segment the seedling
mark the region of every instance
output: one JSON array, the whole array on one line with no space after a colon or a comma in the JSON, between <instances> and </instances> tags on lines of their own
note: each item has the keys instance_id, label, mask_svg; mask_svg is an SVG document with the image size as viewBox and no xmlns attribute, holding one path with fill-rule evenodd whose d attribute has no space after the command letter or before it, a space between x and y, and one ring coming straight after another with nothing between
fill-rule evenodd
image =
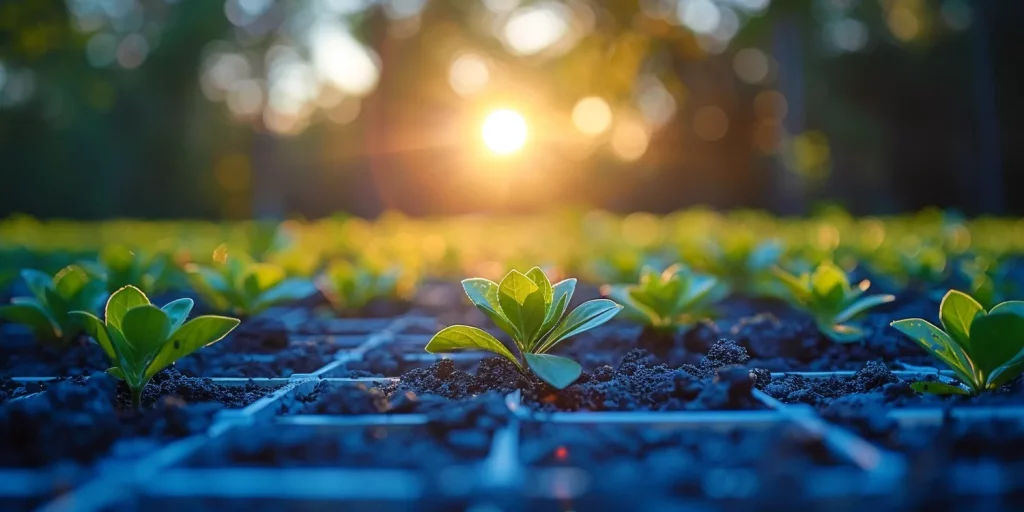
<instances>
[{"instance_id":1,"label":"seedling","mask_svg":"<svg viewBox=\"0 0 1024 512\"><path fill-rule=\"evenodd\" d=\"M123 246L113 245L102 249L96 262L82 262L81 264L89 273L106 282L107 292L112 293L127 285L133 285L150 294L158 293L166 289L174 266L170 255L159 253L149 256L138 251L134 251Z\"/></svg>"},{"instance_id":2,"label":"seedling","mask_svg":"<svg viewBox=\"0 0 1024 512\"><path fill-rule=\"evenodd\" d=\"M131 393L132 404L136 410L140 408L142 391L154 375L177 360L222 339L240 323L238 319L211 315L198 317L185 322L193 306L193 300L184 298L173 301L160 308L151 304L147 296L136 287L127 286L113 293L107 301L103 320L86 311L74 311L69 314L101 347L114 366L106 371L113 376L125 381Z\"/></svg>"},{"instance_id":3,"label":"seedling","mask_svg":"<svg viewBox=\"0 0 1024 512\"><path fill-rule=\"evenodd\" d=\"M860 282L856 287L852 287L845 272L834 264L827 262L821 264L811 273L802 273L799 277L776 267L774 272L787 291L784 297L794 306L809 313L813 318L819 331L832 340L839 343L848 343L858 341L864 337L864 330L846 323L868 309L896 300L894 296L885 294L861 296L869 288L870 282L866 280Z\"/></svg>"},{"instance_id":4,"label":"seedling","mask_svg":"<svg viewBox=\"0 0 1024 512\"><path fill-rule=\"evenodd\" d=\"M694 258L701 262L700 268L720 278L717 294L726 295L730 292L738 292L752 297L772 295L775 290L775 283L771 275L771 270L779 261L784 252L781 244L775 240L755 241L746 237L732 237L717 243L708 243L704 245L702 253Z\"/></svg>"},{"instance_id":5,"label":"seedling","mask_svg":"<svg viewBox=\"0 0 1024 512\"><path fill-rule=\"evenodd\" d=\"M308 280L287 277L286 273L281 267L267 263L254 263L245 258L227 256L225 249L219 248L214 257L215 262L213 266L190 264L185 268L189 281L193 287L208 304L217 311L246 316L255 315L274 305L301 299L316 291Z\"/></svg>"},{"instance_id":6,"label":"seedling","mask_svg":"<svg viewBox=\"0 0 1024 512\"><path fill-rule=\"evenodd\" d=\"M602 290L603 294L624 306L624 314L632 320L639 321L657 332L663 333L691 327L702 319L713 316L712 306L723 297L713 292L717 289L719 281L712 276L695 273L684 266L677 264L670 267L660 273L649 267L645 267L641 274L639 284L626 286L618 285L605 286Z\"/></svg>"},{"instance_id":7,"label":"seedling","mask_svg":"<svg viewBox=\"0 0 1024 512\"><path fill-rule=\"evenodd\" d=\"M463 288L473 304L494 322L500 329L511 337L522 357L522 362L502 343L486 331L473 327L461 325L447 327L436 334L425 347L428 353L442 353L463 350L483 350L495 353L514 363L522 371L527 367L543 381L558 389L563 389L573 383L582 373L581 365L569 358L547 354L554 346L570 337L594 328L613 318L623 307L608 299L591 300L565 315L576 285L576 279L568 279L553 285L541 269L536 267L524 274L513 269L498 283L480 278L462 280Z\"/></svg>"},{"instance_id":8,"label":"seedling","mask_svg":"<svg viewBox=\"0 0 1024 512\"><path fill-rule=\"evenodd\" d=\"M972 259L963 261L958 269L960 274L967 284L964 290L986 308L990 308L1004 301L1007 297L1019 295L1019 288L1010 274L1010 267L1006 262L1002 262L995 258L983 256L978 256Z\"/></svg>"},{"instance_id":9,"label":"seedling","mask_svg":"<svg viewBox=\"0 0 1024 512\"><path fill-rule=\"evenodd\" d=\"M397 269L379 270L367 264L353 264L342 260L332 265L318 282L318 287L339 314L356 314L369 304L372 300L380 298L397 299L406 293L408 286L402 282L402 273Z\"/></svg>"},{"instance_id":10,"label":"seedling","mask_svg":"<svg viewBox=\"0 0 1024 512\"><path fill-rule=\"evenodd\" d=\"M20 273L33 297L15 297L10 305L0 306L0 318L8 321L25 325L30 329L38 341L53 348L64 348L77 337L81 330L69 318L69 312L75 310L94 310L99 307L105 294L104 283L92 277L78 265L68 265L51 278L48 274L36 270L26 269Z\"/></svg>"},{"instance_id":11,"label":"seedling","mask_svg":"<svg viewBox=\"0 0 1024 512\"><path fill-rule=\"evenodd\" d=\"M940 305L939 313L942 329L920 318L895 321L891 325L910 337L932 355L944 363L971 391L956 386L938 382L919 382L911 385L916 391L945 395L954 394L976 394L984 391L997 389L1024 372L1024 301L1009 301L998 304L986 312L982 305L965 293L951 289L944 297Z\"/></svg>"}]
</instances>

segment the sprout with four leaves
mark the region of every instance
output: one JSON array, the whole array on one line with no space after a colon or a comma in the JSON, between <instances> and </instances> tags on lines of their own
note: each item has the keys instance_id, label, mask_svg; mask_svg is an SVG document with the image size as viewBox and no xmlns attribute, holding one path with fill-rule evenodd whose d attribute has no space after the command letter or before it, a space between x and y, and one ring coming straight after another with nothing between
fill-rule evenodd
<instances>
[{"instance_id":1,"label":"sprout with four leaves","mask_svg":"<svg viewBox=\"0 0 1024 512\"><path fill-rule=\"evenodd\" d=\"M140 408L142 390L154 375L177 360L222 339L240 323L238 319L211 315L198 317L186 322L194 302L187 298L175 300L160 308L152 305L146 295L133 286L126 286L110 296L105 309L105 321L86 311L76 311L69 313L100 346L114 365L106 372L126 382L130 391L134 408Z\"/></svg>"},{"instance_id":2,"label":"sprout with four leaves","mask_svg":"<svg viewBox=\"0 0 1024 512\"><path fill-rule=\"evenodd\" d=\"M318 287L334 308L340 314L354 315L360 312L372 301L379 298L396 299L406 295L410 287L408 282L403 282L402 273L396 269L378 269L368 264L355 264L345 261L340 261L333 264L326 270L324 275L317 283Z\"/></svg>"},{"instance_id":3,"label":"sprout with four leaves","mask_svg":"<svg viewBox=\"0 0 1024 512\"><path fill-rule=\"evenodd\" d=\"M785 297L792 305L811 314L819 331L832 340L839 343L848 343L857 341L863 338L864 332L859 328L846 323L868 309L896 300L894 296L886 294L874 295L863 297L863 293L869 288L870 282L866 280L860 282L856 288L852 287L845 272L831 262L821 263L812 273L806 273L796 276L779 268L775 268L775 273L788 292Z\"/></svg>"},{"instance_id":4,"label":"sprout with four leaves","mask_svg":"<svg viewBox=\"0 0 1024 512\"><path fill-rule=\"evenodd\" d=\"M214 254L215 265L211 266L191 264L185 268L190 283L208 305L218 311L238 315L249 316L257 314L274 305L304 298L316 292L315 287L307 279L288 278L286 273L281 267L268 263L255 263L247 258L235 257L228 257L225 249L222 245Z\"/></svg>"},{"instance_id":5,"label":"sprout with four leaves","mask_svg":"<svg viewBox=\"0 0 1024 512\"><path fill-rule=\"evenodd\" d=\"M106 292L104 283L88 274L84 269L76 265L69 265L52 277L45 273L30 269L22 270L21 275L33 297L15 297L10 305L0 306L0 319L25 325L30 329L39 342L55 348L63 348L73 341L82 330L70 319L69 313L74 310L84 310L93 311L99 307Z\"/></svg>"},{"instance_id":6,"label":"sprout with four leaves","mask_svg":"<svg viewBox=\"0 0 1024 512\"><path fill-rule=\"evenodd\" d=\"M604 295L624 306L624 314L634 321L639 321L660 334L681 329L688 329L701 320L713 316L712 307L723 297L717 293L719 281L715 277L693 272L683 265L675 264L660 273L647 266L642 270L639 285L607 285L601 289Z\"/></svg>"},{"instance_id":7,"label":"sprout with four leaves","mask_svg":"<svg viewBox=\"0 0 1024 512\"><path fill-rule=\"evenodd\" d=\"M895 321L891 325L911 338L932 355L944 363L970 390L970 394L996 389L1024 372L1024 301L1009 301L998 304L987 311L978 302L968 295L951 289L941 301L939 313L943 330L920 318ZM969 392L958 386L937 382L918 382L911 385L916 391L940 394L969 394Z\"/></svg>"},{"instance_id":8,"label":"sprout with four leaves","mask_svg":"<svg viewBox=\"0 0 1024 512\"><path fill-rule=\"evenodd\" d=\"M522 357L522 362L502 343L486 331L474 327L459 325L447 327L436 334L425 347L428 353L441 353L462 350L485 350L504 356L522 371L526 366L538 377L559 390L573 383L582 373L580 365L571 359L546 353L560 342L572 336L599 326L614 317L623 307L610 300L604 299L591 300L565 315L576 285L576 279L568 279L553 285L541 269L536 267L525 274L513 269L498 284L483 278L465 279L462 283L465 291L474 305L483 312L503 331L511 337Z\"/></svg>"}]
</instances>

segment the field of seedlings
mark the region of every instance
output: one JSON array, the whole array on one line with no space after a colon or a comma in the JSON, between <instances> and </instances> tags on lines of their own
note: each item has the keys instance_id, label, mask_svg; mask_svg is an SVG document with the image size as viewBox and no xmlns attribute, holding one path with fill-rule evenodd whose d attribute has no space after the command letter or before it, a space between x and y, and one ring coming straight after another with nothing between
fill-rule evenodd
<instances>
[{"instance_id":1,"label":"field of seedlings","mask_svg":"<svg viewBox=\"0 0 1024 512\"><path fill-rule=\"evenodd\" d=\"M0 222L0 510L82 511L433 510L500 511L653 510L1014 510L1024 494L1024 381L1024 240L1024 220L965 218L936 209L899 217L855 218L836 210L810 218L781 218L751 211L725 214L695 209L668 215L572 212L532 217L471 216L413 220L391 213L372 221L342 217L313 221L215 223L118 221L92 223L13 217Z\"/></svg>"}]
</instances>

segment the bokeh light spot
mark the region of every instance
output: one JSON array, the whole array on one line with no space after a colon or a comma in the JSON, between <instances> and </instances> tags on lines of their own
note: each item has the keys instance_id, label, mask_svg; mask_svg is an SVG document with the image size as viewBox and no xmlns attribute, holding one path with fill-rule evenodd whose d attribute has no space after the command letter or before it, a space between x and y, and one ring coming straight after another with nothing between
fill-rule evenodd
<instances>
[{"instance_id":1,"label":"bokeh light spot","mask_svg":"<svg viewBox=\"0 0 1024 512\"><path fill-rule=\"evenodd\" d=\"M522 115L511 109L501 109L493 112L487 116L482 126L482 135L485 145L492 151L498 154L509 154L520 150L526 143L528 130L526 122Z\"/></svg>"},{"instance_id":2,"label":"bokeh light spot","mask_svg":"<svg viewBox=\"0 0 1024 512\"><path fill-rule=\"evenodd\" d=\"M546 2L519 9L510 16L504 27L504 35L505 41L511 52L518 55L532 55L540 52L550 47L562 39L568 31L569 26L565 16L565 9L563 5L555 2Z\"/></svg>"},{"instance_id":3,"label":"bokeh light spot","mask_svg":"<svg viewBox=\"0 0 1024 512\"><path fill-rule=\"evenodd\" d=\"M478 55L471 53L465 53L460 55L453 60L449 69L449 82L454 92L461 96L469 96L479 92L486 87L490 79L490 73L486 61Z\"/></svg>"},{"instance_id":4,"label":"bokeh light spot","mask_svg":"<svg viewBox=\"0 0 1024 512\"><path fill-rule=\"evenodd\" d=\"M618 123L612 134L611 145L613 152L621 159L625 161L633 161L638 159L645 154L649 146L650 138L646 126L642 123L635 120L628 119Z\"/></svg>"},{"instance_id":5,"label":"bokeh light spot","mask_svg":"<svg viewBox=\"0 0 1024 512\"><path fill-rule=\"evenodd\" d=\"M711 142L721 140L726 134L729 127L728 115L720 108L715 106L704 106L697 109L694 115L693 122L694 131L701 139Z\"/></svg>"},{"instance_id":6,"label":"bokeh light spot","mask_svg":"<svg viewBox=\"0 0 1024 512\"><path fill-rule=\"evenodd\" d=\"M887 17L887 23L892 33L898 38L904 41L909 41L916 37L920 29L920 23L915 13L908 8L902 5L897 5L891 9Z\"/></svg>"},{"instance_id":7,"label":"bokeh light spot","mask_svg":"<svg viewBox=\"0 0 1024 512\"><path fill-rule=\"evenodd\" d=\"M606 101L599 97L592 96L583 98L577 102L572 111L572 119L574 124L579 131L587 135L597 135L607 131L612 121L612 113L611 109Z\"/></svg>"},{"instance_id":8,"label":"bokeh light spot","mask_svg":"<svg viewBox=\"0 0 1024 512\"><path fill-rule=\"evenodd\" d=\"M768 75L770 70L768 57L765 53L756 48L745 48L738 51L735 55L733 61L733 68L738 77L743 81L749 84L755 84L763 82Z\"/></svg>"}]
</instances>

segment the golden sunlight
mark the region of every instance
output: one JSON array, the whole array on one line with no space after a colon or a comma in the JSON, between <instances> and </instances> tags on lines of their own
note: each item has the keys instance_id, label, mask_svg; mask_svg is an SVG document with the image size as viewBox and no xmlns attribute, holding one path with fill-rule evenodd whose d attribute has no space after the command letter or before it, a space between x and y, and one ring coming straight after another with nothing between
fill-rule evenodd
<instances>
[{"instance_id":1,"label":"golden sunlight","mask_svg":"<svg viewBox=\"0 0 1024 512\"><path fill-rule=\"evenodd\" d=\"M501 109L490 113L483 122L482 129L482 137L485 144L490 150L498 154L509 154L520 150L526 143L528 130L526 122L522 115L511 109Z\"/></svg>"}]
</instances>

